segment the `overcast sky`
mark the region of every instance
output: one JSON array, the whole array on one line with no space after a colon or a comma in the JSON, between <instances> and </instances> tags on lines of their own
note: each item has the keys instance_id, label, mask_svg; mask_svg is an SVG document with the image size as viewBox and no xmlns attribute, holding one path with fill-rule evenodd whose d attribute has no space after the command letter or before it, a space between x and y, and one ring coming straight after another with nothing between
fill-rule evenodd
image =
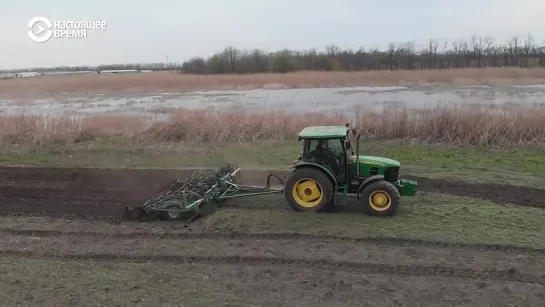
<instances>
[{"instance_id":1,"label":"overcast sky","mask_svg":"<svg viewBox=\"0 0 545 307\"><path fill-rule=\"evenodd\" d=\"M165 62L168 54L169 61L180 62L195 56L208 56L231 44L239 49L258 48L270 51L284 48L297 49L316 48L321 49L332 43L342 48L375 47L385 48L388 42L415 41L423 44L430 38L450 41L470 37L474 33L481 36L495 36L501 43L515 34L525 38L530 31L539 43L545 41L545 0L455 0L338 0L334 1L314 0L165 0L145 1L109 0L78 1L60 0L22 0L14 1L2 0L0 7L0 69L69 65L92 65L118 63L151 62ZM89 32L86 39L53 39L41 44L32 42L28 36L27 22L35 16L45 16L52 20L102 20L107 22L107 31Z\"/></svg>"}]
</instances>

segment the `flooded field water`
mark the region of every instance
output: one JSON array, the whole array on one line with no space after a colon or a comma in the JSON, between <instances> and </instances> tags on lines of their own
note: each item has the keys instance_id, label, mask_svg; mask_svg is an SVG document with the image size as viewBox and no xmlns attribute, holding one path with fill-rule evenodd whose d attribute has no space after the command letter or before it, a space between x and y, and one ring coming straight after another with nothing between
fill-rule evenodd
<instances>
[{"instance_id":1,"label":"flooded field water","mask_svg":"<svg viewBox=\"0 0 545 307\"><path fill-rule=\"evenodd\" d=\"M507 86L498 87L486 86L471 86L467 87L439 85L422 87L363 87L272 90L214 91L183 93L164 93L144 95L124 95L62 96L31 100L11 99L7 97L0 98L0 114L4 115L27 114L46 115L67 114L97 114L101 113L164 116L175 109L211 109L219 111L238 109L254 112L263 112L281 110L293 112L331 112L350 113L359 107L376 110L389 109L400 109L429 108L439 106L460 106L469 105L476 106L499 105L522 108L545 108L545 85Z\"/></svg>"}]
</instances>

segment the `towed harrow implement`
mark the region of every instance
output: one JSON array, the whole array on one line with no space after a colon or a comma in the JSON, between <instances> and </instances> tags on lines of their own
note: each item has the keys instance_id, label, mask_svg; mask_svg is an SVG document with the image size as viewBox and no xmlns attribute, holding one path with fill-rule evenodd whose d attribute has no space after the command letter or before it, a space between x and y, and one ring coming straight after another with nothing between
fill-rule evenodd
<instances>
[{"instance_id":1,"label":"towed harrow implement","mask_svg":"<svg viewBox=\"0 0 545 307\"><path fill-rule=\"evenodd\" d=\"M126 207L126 215L129 220L140 221L145 221L154 220L158 218L164 220L192 220L213 213L218 205L219 205L225 200L235 198L269 194L282 193L283 191L284 180L278 176L269 173L267 177L265 187L249 185L244 185L235 183L236 175L242 169L229 166L218 170L196 170L192 172L185 179L177 180L161 193L148 199L143 205L134 207ZM271 188L271 177L275 177L282 184L282 188Z\"/></svg>"}]
</instances>

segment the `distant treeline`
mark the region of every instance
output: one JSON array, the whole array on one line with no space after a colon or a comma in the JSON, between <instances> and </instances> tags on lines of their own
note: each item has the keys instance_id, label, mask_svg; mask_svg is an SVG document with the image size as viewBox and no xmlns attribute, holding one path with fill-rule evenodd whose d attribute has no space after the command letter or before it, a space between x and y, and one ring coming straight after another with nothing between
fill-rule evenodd
<instances>
[{"instance_id":1,"label":"distant treeline","mask_svg":"<svg viewBox=\"0 0 545 307\"><path fill-rule=\"evenodd\" d=\"M250 50L240 50L233 47L228 47L208 58L196 57L182 63L122 64L103 65L96 67L87 66L71 67L38 68L4 71L0 72L17 72L34 71L38 72L53 71L100 70L124 70L128 69L145 70L180 70L184 73L193 74L263 73L270 72L282 73L305 70L330 71L394 70L402 69L407 70L431 69L470 68L497 67L545 67L545 45L538 44L532 35L524 39L513 37L502 44L496 43L494 38L473 36L469 41L464 39L454 42L449 42L430 39L424 46L420 46L413 42L395 43L390 43L387 50L370 49L348 50L343 50L333 45L329 46L323 51L311 50L295 51L286 49L274 52L266 52L258 49Z\"/></svg>"},{"instance_id":2,"label":"distant treeline","mask_svg":"<svg viewBox=\"0 0 545 307\"><path fill-rule=\"evenodd\" d=\"M537 44L531 34L524 40L514 36L503 45L496 44L494 39L490 37L478 37L474 36L469 40L462 40L450 43L432 39L424 46L418 46L412 42L405 42L400 44L390 43L386 51L375 49L343 50L333 45L327 47L323 53L313 50L298 51L284 50L270 53L266 53L260 50L243 51L230 47L208 58L196 57L182 64L182 72L192 74L256 73L274 72L279 73L306 70L331 71L393 70L443 69L460 68L507 67L545 67L545 46Z\"/></svg>"}]
</instances>

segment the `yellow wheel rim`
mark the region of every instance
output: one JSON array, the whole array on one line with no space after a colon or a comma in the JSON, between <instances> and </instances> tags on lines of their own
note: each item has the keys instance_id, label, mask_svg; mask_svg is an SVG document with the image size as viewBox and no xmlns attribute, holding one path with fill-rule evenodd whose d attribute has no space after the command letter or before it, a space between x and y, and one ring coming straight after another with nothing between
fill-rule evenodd
<instances>
[{"instance_id":1,"label":"yellow wheel rim","mask_svg":"<svg viewBox=\"0 0 545 307\"><path fill-rule=\"evenodd\" d=\"M293 187L292 192L293 197L298 204L303 207L308 208L312 208L317 206L322 201L323 197L322 189L320 185L314 180L309 178L298 180Z\"/></svg>"},{"instance_id":2,"label":"yellow wheel rim","mask_svg":"<svg viewBox=\"0 0 545 307\"><path fill-rule=\"evenodd\" d=\"M372 209L376 211L384 211L388 210L391 206L392 202L390 195L386 192L382 190L379 190L372 192L370 196L369 197L369 203Z\"/></svg>"}]
</instances>

